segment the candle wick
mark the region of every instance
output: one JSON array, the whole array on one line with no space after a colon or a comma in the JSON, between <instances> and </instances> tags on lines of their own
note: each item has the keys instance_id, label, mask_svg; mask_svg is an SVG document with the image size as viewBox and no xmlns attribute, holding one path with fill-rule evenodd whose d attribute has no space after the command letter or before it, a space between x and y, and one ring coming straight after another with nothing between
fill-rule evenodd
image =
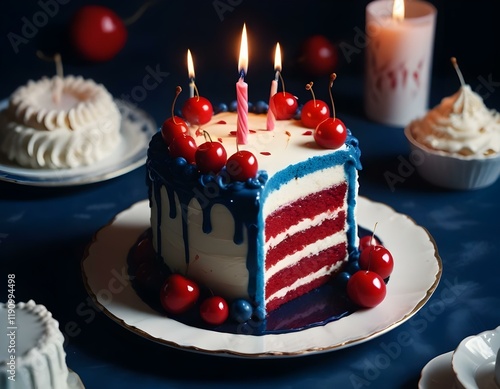
<instances>
[{"instance_id":1,"label":"candle wick","mask_svg":"<svg viewBox=\"0 0 500 389\"><path fill-rule=\"evenodd\" d=\"M275 79L276 83L279 79L280 75L280 71L278 70L276 70L275 77L274 81Z\"/></svg>"},{"instance_id":2,"label":"candle wick","mask_svg":"<svg viewBox=\"0 0 500 389\"><path fill-rule=\"evenodd\" d=\"M245 72L242 68L242 70L240 70L240 79L243 80L245 76Z\"/></svg>"},{"instance_id":3,"label":"candle wick","mask_svg":"<svg viewBox=\"0 0 500 389\"><path fill-rule=\"evenodd\" d=\"M281 72L277 72L279 73L279 77L281 81L282 85L282 91L284 95L285 93L285 85L283 77L282 78Z\"/></svg>"},{"instance_id":4,"label":"candle wick","mask_svg":"<svg viewBox=\"0 0 500 389\"><path fill-rule=\"evenodd\" d=\"M458 63L456 57L452 57L451 60L453 66L459 78L461 85L461 86L465 86L465 81L462 73L458 65Z\"/></svg>"},{"instance_id":5,"label":"candle wick","mask_svg":"<svg viewBox=\"0 0 500 389\"><path fill-rule=\"evenodd\" d=\"M198 102L200 97L199 95L199 92L195 82L194 83L194 78L193 81L193 85L197 99Z\"/></svg>"}]
</instances>

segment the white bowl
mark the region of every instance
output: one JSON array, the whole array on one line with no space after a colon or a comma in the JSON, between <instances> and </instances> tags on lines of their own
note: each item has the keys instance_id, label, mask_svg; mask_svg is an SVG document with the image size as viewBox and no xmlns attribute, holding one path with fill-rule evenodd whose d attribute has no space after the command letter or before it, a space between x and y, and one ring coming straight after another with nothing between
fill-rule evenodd
<instances>
[{"instance_id":1,"label":"white bowl","mask_svg":"<svg viewBox=\"0 0 500 389\"><path fill-rule=\"evenodd\" d=\"M404 133L409 142L411 150L411 160L420 175L426 180L432 184L444 188L462 190L468 190L484 188L490 186L497 180L500 175L500 154L487 157L477 157L471 156L467 157L430 149L416 141L411 132L410 126L406 126Z\"/></svg>"},{"instance_id":2,"label":"white bowl","mask_svg":"<svg viewBox=\"0 0 500 389\"><path fill-rule=\"evenodd\" d=\"M500 388L499 380L500 372L500 365L496 364L497 357L500 347L500 326L493 330L486 331L474 336L467 337L462 341L454 352L452 358L452 367L456 375L457 381L466 389L496 389Z\"/></svg>"}]
</instances>

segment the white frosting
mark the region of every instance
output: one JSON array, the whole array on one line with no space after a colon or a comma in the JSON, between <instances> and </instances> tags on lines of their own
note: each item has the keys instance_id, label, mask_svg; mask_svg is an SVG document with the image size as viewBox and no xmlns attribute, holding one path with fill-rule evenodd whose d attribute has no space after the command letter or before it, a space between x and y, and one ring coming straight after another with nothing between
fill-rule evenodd
<instances>
[{"instance_id":1,"label":"white frosting","mask_svg":"<svg viewBox=\"0 0 500 389\"><path fill-rule=\"evenodd\" d=\"M160 238L161 242L161 255L172 271L184 274L206 286L216 293L228 298L248 298L249 273L246 265L248 244L247 233L245 228L243 244L234 244L234 221L230 212L224 205L218 204L214 205L211 211L212 231L205 234L202 229L203 217L199 200L192 199L188 207L189 267L184 259L184 241L182 233L181 205L175 194L176 218L170 218L169 200L166 190L163 186L160 190L161 212ZM266 116L250 114L249 119L250 130L257 131L249 136L249 143L238 148L252 151L257 157L260 170L266 170L270 179L275 174L293 164L306 161L313 156L331 154L332 150L323 149L316 145L310 130L301 126L300 121L277 121L274 131L266 131ZM311 194L345 181L344 166L330 166L301 178L287 182L280 189L269 194L261 207L263 220L278 208ZM236 130L236 113L223 113L215 116L211 123L202 127L210 134L212 139L223 143L229 157L236 151L236 143L235 136L229 133ZM279 263L266 278L282 268L293 264L303 257L346 241L345 228L340 233L332 235L307 246L300 252ZM307 284L319 276L330 273L343 264L339 263L325 267L296 281L296 285L288 287L267 298L268 301L282 296L293 287ZM312 220L297 221L296 225L291 227L286 234L291 235L314 225L318 225L324 220L334 218L338 212L324 212ZM151 220L154 246L157 252L157 217L158 207L155 196L151 197ZM265 247L266 251L284 237L281 236L266 243ZM193 128L192 133L198 144L205 142L204 137L196 134ZM227 124L216 124L222 120Z\"/></svg>"},{"instance_id":2,"label":"white frosting","mask_svg":"<svg viewBox=\"0 0 500 389\"><path fill-rule=\"evenodd\" d=\"M416 141L432 149L468 156L481 157L500 153L500 114L495 110L489 110L485 105L481 97L476 93L472 91L469 85L464 85L453 95L442 100L440 104L431 110L421 119L415 121L410 124L412 134Z\"/></svg>"},{"instance_id":3,"label":"white frosting","mask_svg":"<svg viewBox=\"0 0 500 389\"><path fill-rule=\"evenodd\" d=\"M31 300L26 303L15 304L14 310L15 314L14 324L8 322L8 308L7 304L0 304L0 326L5 332L0 338L0 389L33 389L37 388L56 389L69 389L68 378L69 372L65 362L65 353L63 347L64 337L60 330L57 322L43 305L38 305ZM15 381L7 378L12 375L9 371L14 365L8 365L11 356L15 356ZM12 344L9 336L10 330L15 332L14 344L15 352L9 352L8 346Z\"/></svg>"},{"instance_id":4,"label":"white frosting","mask_svg":"<svg viewBox=\"0 0 500 389\"><path fill-rule=\"evenodd\" d=\"M116 148L120 140L120 131L121 115L112 97L104 87L91 80L86 80L81 77L67 76L62 79L56 76L51 79L43 78L38 81L30 81L24 86L19 87L11 96L8 108L0 114L0 151L10 160L24 167L56 169L63 168L72 168L91 164L104 158Z\"/></svg>"}]
</instances>

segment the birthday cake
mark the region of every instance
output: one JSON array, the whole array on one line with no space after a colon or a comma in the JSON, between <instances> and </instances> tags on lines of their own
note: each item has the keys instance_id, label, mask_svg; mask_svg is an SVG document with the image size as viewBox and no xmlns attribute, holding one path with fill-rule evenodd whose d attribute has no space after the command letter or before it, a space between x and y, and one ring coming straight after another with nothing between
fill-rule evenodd
<instances>
[{"instance_id":1,"label":"birthday cake","mask_svg":"<svg viewBox=\"0 0 500 389\"><path fill-rule=\"evenodd\" d=\"M328 283L345 268L351 254L359 249L356 219L356 202L358 191L359 150L357 141L348 130L346 140L336 149L321 148L314 140L313 132L304 127L299 120L277 120L273 131L266 131L266 115L248 114L249 131L248 144L236 146L237 113L224 112L214 116L210 122L189 130L199 149L211 149L213 144L222 145L229 157L225 165L215 174L205 169L206 160L179 157L173 143L168 146L161 132L153 135L148 152L147 166L151 215L151 231L154 250L171 273L181 276L209 289L212 295L219 296L229 302L247 302L239 307L240 311L250 306L251 315L262 320L278 308ZM252 155L259 166L256 174L243 177L233 173L248 169L249 160L231 165L234 155ZM169 287L168 279L162 288Z\"/></svg>"},{"instance_id":2,"label":"birthday cake","mask_svg":"<svg viewBox=\"0 0 500 389\"><path fill-rule=\"evenodd\" d=\"M10 303L0 304L0 323L5 332L0 339L0 389L33 389L37 388L52 389L83 389L83 384L75 373L68 370L65 360L66 355L63 347L64 337L59 328L58 323L52 316L45 306L37 304L32 300L25 303Z\"/></svg>"},{"instance_id":3,"label":"birthday cake","mask_svg":"<svg viewBox=\"0 0 500 389\"><path fill-rule=\"evenodd\" d=\"M0 152L9 160L23 167L39 169L56 169L73 168L89 165L101 160L113 152L119 143L121 115L112 97L103 85L97 84L92 80L71 76L62 77L56 76L50 79L45 77L38 81L30 81L13 92L9 100L7 108L0 113Z\"/></svg>"}]
</instances>

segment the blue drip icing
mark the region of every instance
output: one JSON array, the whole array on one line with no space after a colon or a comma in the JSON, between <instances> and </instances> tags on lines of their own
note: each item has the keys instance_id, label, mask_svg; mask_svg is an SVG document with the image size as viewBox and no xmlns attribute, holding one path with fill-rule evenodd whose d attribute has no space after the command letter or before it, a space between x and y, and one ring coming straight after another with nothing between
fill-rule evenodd
<instances>
[{"instance_id":1,"label":"blue drip icing","mask_svg":"<svg viewBox=\"0 0 500 389\"><path fill-rule=\"evenodd\" d=\"M355 252L356 228L354 209L356 198L356 170L361 170L360 153L357 140L349 130L346 142L347 150L332 150L332 154L312 157L306 161L292 165L281 171L268 180L267 172L259 171L258 176L245 182L229 182L227 174L224 169L217 176L209 175L201 175L193 165L189 165L183 158L170 158L160 133L155 134L150 142L147 165L150 172L148 183L156 189L149 194L155 196L158 210L158 220L160 220L161 210L160 188L165 185L169 199L171 219L176 217L174 193L178 196L182 212L182 223L186 262L189 263L189 245L187 231L187 211L189 202L195 197L199 202L203 213L202 229L206 233L210 233L212 229L210 214L212 207L216 204L222 204L231 212L235 225L234 244L241 244L244 239L244 226L248 234L248 250L246 264L249 274L248 294L256 304L256 316L261 319L265 318L263 265L264 251L263 233L258 233L259 227L265 225L260 210L261 204L271 192L278 189L285 183L331 166L344 165L348 189L348 252ZM161 252L160 226L158 226L157 242L158 252Z\"/></svg>"}]
</instances>

